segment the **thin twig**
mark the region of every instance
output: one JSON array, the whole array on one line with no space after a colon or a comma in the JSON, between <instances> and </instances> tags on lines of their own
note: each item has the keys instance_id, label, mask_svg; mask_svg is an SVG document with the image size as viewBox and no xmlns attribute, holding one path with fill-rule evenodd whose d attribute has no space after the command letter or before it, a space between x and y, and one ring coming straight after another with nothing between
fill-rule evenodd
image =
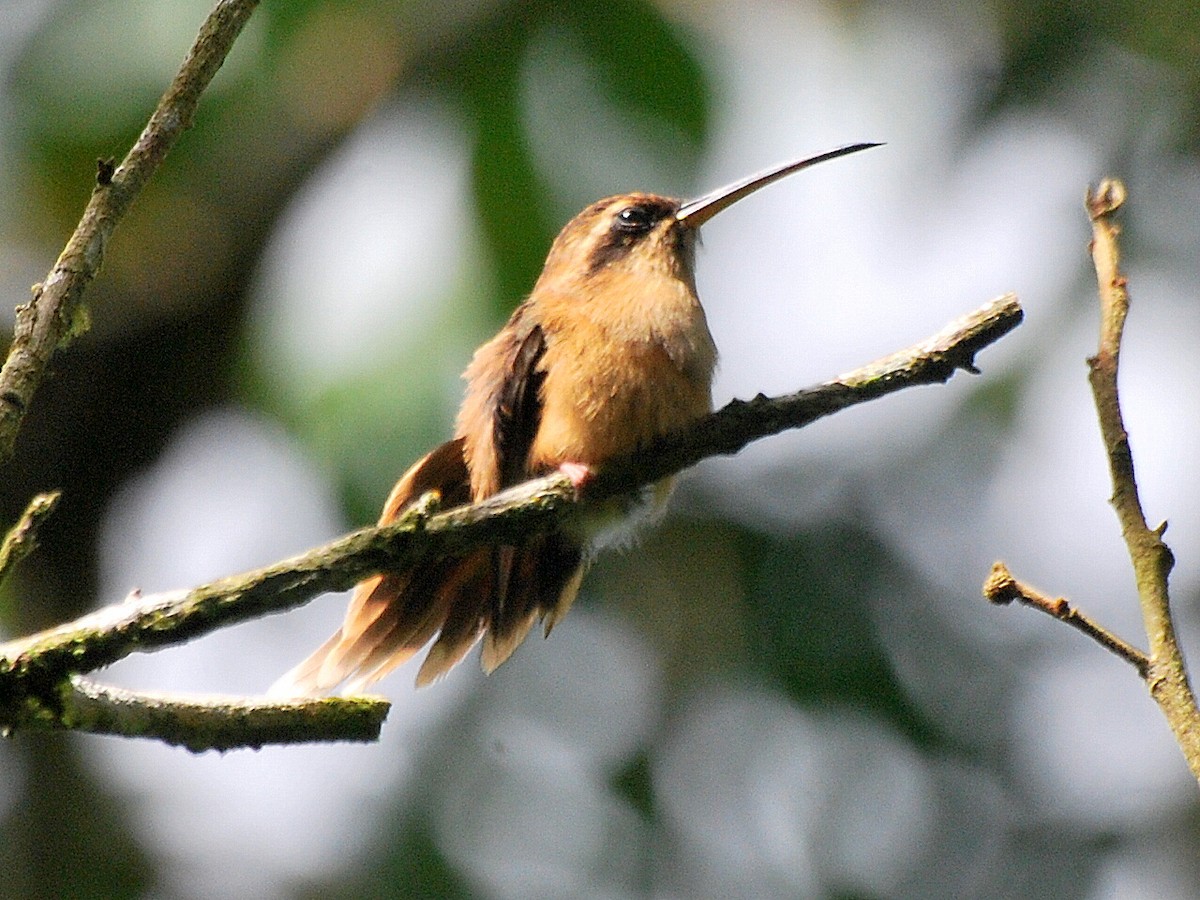
<instances>
[{"instance_id":1,"label":"thin twig","mask_svg":"<svg viewBox=\"0 0 1200 900\"><path fill-rule=\"evenodd\" d=\"M32 300L17 307L13 341L0 375L0 463L12 457L20 425L55 351L87 329L86 310L82 303L82 293L101 267L108 239L135 199L184 130L191 125L200 97L222 64L239 33L258 4L258 0L221 0L204 22L189 53L140 136L119 166L113 169L110 162L99 164L97 182L77 227L43 282L34 286Z\"/></svg>"},{"instance_id":2,"label":"thin twig","mask_svg":"<svg viewBox=\"0 0 1200 900\"><path fill-rule=\"evenodd\" d=\"M684 431L665 438L598 471L580 499L567 476L558 473L520 485L479 504L436 513L427 507L415 508L391 526L363 529L283 563L188 590L131 599L50 630L0 645L0 727L51 722L22 713L32 701L43 714L50 706L42 698L57 696L70 677L102 667L133 653L181 643L231 624L297 606L322 593L344 589L378 571L406 569L423 556L452 554L477 546L560 526L580 502L597 501L660 479L709 456L735 453L753 440L807 424L839 410L912 386L945 382L957 368L975 372L974 354L1018 326L1023 314L1015 297L1007 295L960 319L922 343L816 387L772 400L761 396L749 402L736 401Z\"/></svg>"},{"instance_id":3,"label":"thin twig","mask_svg":"<svg viewBox=\"0 0 1200 900\"><path fill-rule=\"evenodd\" d=\"M734 400L715 414L690 427L685 434L665 436L632 456L610 462L588 485L586 497L598 499L620 493L682 470L708 456L736 454L751 442L790 429L801 428L818 419L900 389L923 384L945 383L957 369L976 374L974 355L1018 326L1024 314L1015 295L1007 294L955 320L930 338L820 385L779 398L757 397L749 401Z\"/></svg>"},{"instance_id":4,"label":"thin twig","mask_svg":"<svg viewBox=\"0 0 1200 900\"><path fill-rule=\"evenodd\" d=\"M37 494L30 502L17 522L9 531L0 545L0 583L2 583L12 569L36 548L38 528L53 511L61 495L59 491Z\"/></svg>"},{"instance_id":5,"label":"thin twig","mask_svg":"<svg viewBox=\"0 0 1200 900\"><path fill-rule=\"evenodd\" d=\"M1016 579L1003 562L997 561L983 587L983 594L988 601L999 606L1017 602L1043 612L1077 629L1107 649L1132 664L1144 680L1149 676L1150 662L1148 655L1092 620L1062 597L1051 597Z\"/></svg>"},{"instance_id":6,"label":"thin twig","mask_svg":"<svg viewBox=\"0 0 1200 900\"><path fill-rule=\"evenodd\" d=\"M1108 178L1087 193L1086 204L1093 231L1091 251L1097 276L1101 313L1098 353L1089 360L1089 377L1113 485L1111 503L1117 515L1133 568L1143 619L1149 643L1149 688L1168 720L1195 776L1200 780L1200 713L1189 683L1170 608L1168 578L1175 559L1162 538L1166 523L1152 529L1147 525L1138 492L1131 449L1120 406L1118 386L1119 355L1129 303L1127 279L1120 269L1119 226L1114 217L1127 196L1123 183Z\"/></svg>"}]
</instances>

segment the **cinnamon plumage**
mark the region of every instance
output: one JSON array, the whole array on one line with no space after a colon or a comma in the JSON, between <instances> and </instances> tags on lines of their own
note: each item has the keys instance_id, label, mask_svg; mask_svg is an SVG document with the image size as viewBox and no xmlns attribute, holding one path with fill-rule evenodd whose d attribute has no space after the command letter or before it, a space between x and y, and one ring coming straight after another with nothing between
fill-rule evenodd
<instances>
[{"instance_id":1,"label":"cinnamon plumage","mask_svg":"<svg viewBox=\"0 0 1200 900\"><path fill-rule=\"evenodd\" d=\"M631 193L602 199L583 210L557 235L534 289L497 335L477 350L464 375L468 385L453 438L415 463L393 488L378 522L388 524L428 492L435 492L442 507L477 502L526 479L561 468L578 484L607 460L636 450L657 436L679 429L711 412L711 385L717 354L695 286L695 244L700 225L741 198L795 171L876 145L863 143L777 166L688 202L646 193ZM481 666L488 673L504 662L540 620L547 635L572 605L591 555L617 532L661 509L670 491L670 478L630 498L611 502L578 525L501 546L483 547L457 557L424 560L408 571L381 573L357 585L341 628L319 649L275 684L274 694L321 694L344 683L347 694L359 691L432 644L416 676L418 687L443 676L482 639Z\"/></svg>"}]
</instances>

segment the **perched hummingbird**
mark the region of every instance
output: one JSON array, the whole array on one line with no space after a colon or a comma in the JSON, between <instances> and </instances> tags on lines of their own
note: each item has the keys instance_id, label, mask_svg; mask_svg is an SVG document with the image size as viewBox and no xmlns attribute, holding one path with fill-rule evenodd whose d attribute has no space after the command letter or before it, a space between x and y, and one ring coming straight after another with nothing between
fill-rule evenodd
<instances>
[{"instance_id":1,"label":"perched hummingbird","mask_svg":"<svg viewBox=\"0 0 1200 900\"><path fill-rule=\"evenodd\" d=\"M714 215L753 192L793 172L877 145L861 142L766 170L689 202L646 193L623 194L594 202L571 220L555 239L535 288L496 336L477 350L464 375L468 385L453 439L424 456L403 475L386 501L378 523L390 523L427 492L436 492L443 507L477 502L519 482L560 469L580 487L594 468L709 414L717 353L695 288L694 259L698 228ZM586 564L599 547L629 534L629 522L644 521L665 504L673 479L666 479L627 499L608 503L574 528L536 535L515 544L480 548L457 557L424 560L408 571L376 575L358 584L339 632L271 688L277 696L324 693L347 681L345 693L356 693L433 643L415 678L420 687L446 674L482 638L482 667L488 674L507 659L539 619L547 635L568 610L578 591Z\"/></svg>"}]
</instances>

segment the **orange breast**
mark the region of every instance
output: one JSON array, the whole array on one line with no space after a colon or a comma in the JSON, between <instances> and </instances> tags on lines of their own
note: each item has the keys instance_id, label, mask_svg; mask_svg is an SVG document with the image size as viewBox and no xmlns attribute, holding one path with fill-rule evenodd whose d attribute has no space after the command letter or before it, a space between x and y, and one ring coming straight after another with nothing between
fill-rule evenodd
<instances>
[{"instance_id":1,"label":"orange breast","mask_svg":"<svg viewBox=\"0 0 1200 900\"><path fill-rule=\"evenodd\" d=\"M658 435L673 431L711 412L712 339L700 341L703 360L674 359L658 341L634 342L616 340L601 327L575 322L570 333L549 339L543 363L546 377L542 390L542 421L530 454L535 468L553 467L565 461L598 464L609 458L632 451Z\"/></svg>"}]
</instances>

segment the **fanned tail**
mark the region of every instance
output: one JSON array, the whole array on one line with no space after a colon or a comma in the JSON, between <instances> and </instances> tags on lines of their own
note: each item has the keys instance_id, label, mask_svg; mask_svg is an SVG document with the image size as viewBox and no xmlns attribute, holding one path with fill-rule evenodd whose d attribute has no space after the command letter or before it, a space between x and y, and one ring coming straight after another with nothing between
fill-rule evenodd
<instances>
[{"instance_id":1,"label":"fanned tail","mask_svg":"<svg viewBox=\"0 0 1200 900\"><path fill-rule=\"evenodd\" d=\"M583 571L583 552L576 542L563 534L540 535L517 547L480 548L463 556L422 561L406 573L376 575L357 585L341 628L309 657L277 681L269 691L273 696L308 696L325 694L345 683L343 693L358 693L411 658L426 645L433 642L416 678L419 687L443 677L484 637L482 667L489 673L509 657L539 618L545 622L546 634L562 618L577 594ZM443 507L470 502L469 478L461 439L444 444L416 463L396 485L381 515L380 524L391 522L428 491L439 492Z\"/></svg>"}]
</instances>

